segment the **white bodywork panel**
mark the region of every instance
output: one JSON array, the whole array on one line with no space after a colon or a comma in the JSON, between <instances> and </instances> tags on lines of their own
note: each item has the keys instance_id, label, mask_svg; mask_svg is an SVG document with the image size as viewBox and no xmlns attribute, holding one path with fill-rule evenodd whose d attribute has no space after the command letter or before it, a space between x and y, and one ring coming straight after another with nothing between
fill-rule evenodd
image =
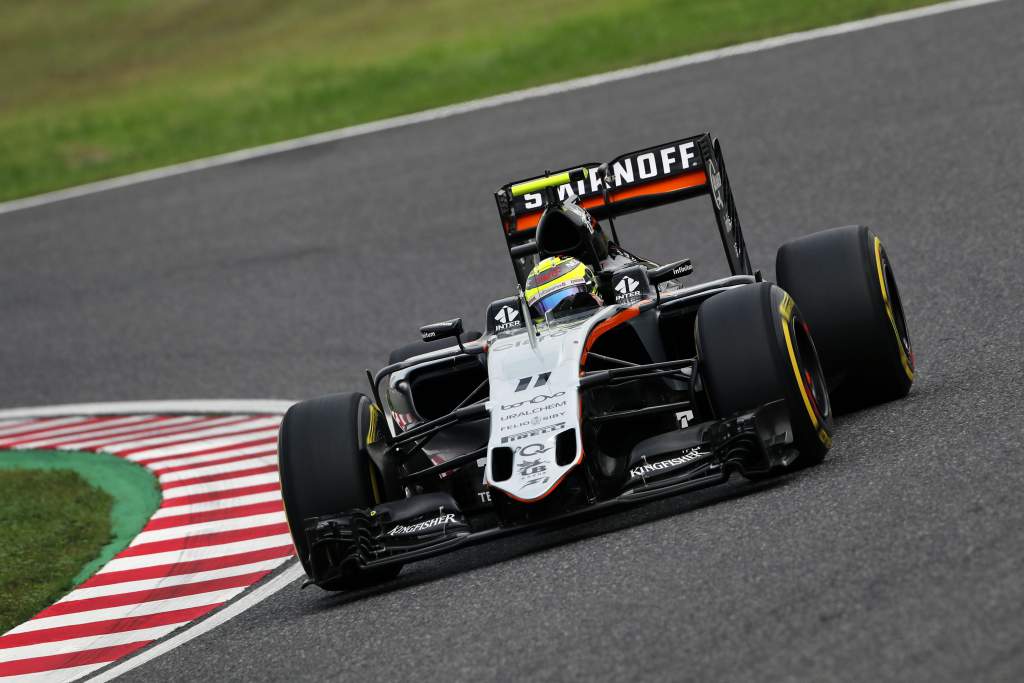
<instances>
[{"instance_id":1,"label":"white bodywork panel","mask_svg":"<svg viewBox=\"0 0 1024 683\"><path fill-rule=\"evenodd\" d=\"M525 502L536 501L548 494L572 468L582 460L579 394L580 358L588 335L596 324L614 315L619 309L614 306L599 309L590 316L539 327L535 345L530 343L528 331L505 337L493 338L489 341L488 358L490 432L485 479L487 484ZM576 454L571 462L563 466L557 465L555 443L557 435L567 429L576 429ZM509 447L513 452L512 474L507 480L495 481L491 474L494 448Z\"/></svg>"}]
</instances>

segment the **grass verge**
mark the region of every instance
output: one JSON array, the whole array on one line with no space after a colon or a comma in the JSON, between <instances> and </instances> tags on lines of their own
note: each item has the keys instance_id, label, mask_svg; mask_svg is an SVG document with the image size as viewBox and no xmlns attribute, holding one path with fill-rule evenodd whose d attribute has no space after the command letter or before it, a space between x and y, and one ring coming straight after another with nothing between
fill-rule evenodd
<instances>
[{"instance_id":1,"label":"grass verge","mask_svg":"<svg viewBox=\"0 0 1024 683\"><path fill-rule=\"evenodd\" d=\"M70 5L60 0L36 0L30 3L0 3L0 151L0 200L474 98L780 34L867 17L926 4L935 0L521 0L511 4L503 0L376 0L371 4L316 0L300 3L241 0L211 3L204 0L94 0Z\"/></svg>"},{"instance_id":2,"label":"grass verge","mask_svg":"<svg viewBox=\"0 0 1024 683\"><path fill-rule=\"evenodd\" d=\"M143 468L116 457L104 454L24 451L0 453L0 544L3 559L0 563L0 633L5 632L55 601L88 577L130 542L160 503L154 478Z\"/></svg>"}]
</instances>

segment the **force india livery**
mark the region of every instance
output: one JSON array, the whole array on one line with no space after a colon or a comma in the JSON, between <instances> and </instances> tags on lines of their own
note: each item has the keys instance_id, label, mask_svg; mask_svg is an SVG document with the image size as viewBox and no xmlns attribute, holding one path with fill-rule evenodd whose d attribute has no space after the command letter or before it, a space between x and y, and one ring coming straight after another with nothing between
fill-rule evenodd
<instances>
[{"instance_id":1,"label":"force india livery","mask_svg":"<svg viewBox=\"0 0 1024 683\"><path fill-rule=\"evenodd\" d=\"M495 193L501 224L520 291L487 307L484 333L464 331L461 318L422 327L423 341L394 351L385 368L369 373L369 394L341 393L294 404L280 428L279 451L282 492L293 541L309 581L331 591L365 586L394 577L405 563L519 530L597 510L722 483L735 473L754 480L820 463L832 444L832 414L906 396L914 378L914 358L892 267L879 238L865 226L838 227L785 243L777 252L775 285L751 267L719 142L707 133L628 154L603 164L586 164L505 185ZM630 253L620 242L615 219L629 213L706 195L732 275L698 285L688 282L694 268L687 259L657 264Z\"/></svg>"}]
</instances>

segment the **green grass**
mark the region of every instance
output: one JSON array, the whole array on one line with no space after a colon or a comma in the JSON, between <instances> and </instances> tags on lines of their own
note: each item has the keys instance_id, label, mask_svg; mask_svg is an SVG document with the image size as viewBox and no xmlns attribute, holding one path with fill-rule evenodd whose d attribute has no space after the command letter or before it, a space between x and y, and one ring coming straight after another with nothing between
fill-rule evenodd
<instances>
[{"instance_id":1,"label":"green grass","mask_svg":"<svg viewBox=\"0 0 1024 683\"><path fill-rule=\"evenodd\" d=\"M511 90L794 31L930 4L928 0L677 0L378 0L363 3L335 0L286 3L273 0L93 0L89 2L0 0L0 200L7 199L203 156Z\"/></svg>"},{"instance_id":2,"label":"green grass","mask_svg":"<svg viewBox=\"0 0 1024 683\"><path fill-rule=\"evenodd\" d=\"M159 505L160 497L155 479L149 471L129 461L107 454L42 451L0 452L0 634L8 630L58 599L91 575L131 541Z\"/></svg>"},{"instance_id":3,"label":"green grass","mask_svg":"<svg viewBox=\"0 0 1024 683\"><path fill-rule=\"evenodd\" d=\"M91 485L74 471L0 470L0 520L0 544L5 558L0 564L0 633L5 632L61 597L71 587L73 578L85 564L98 555L111 536L110 517L113 501L109 494Z\"/></svg>"}]
</instances>

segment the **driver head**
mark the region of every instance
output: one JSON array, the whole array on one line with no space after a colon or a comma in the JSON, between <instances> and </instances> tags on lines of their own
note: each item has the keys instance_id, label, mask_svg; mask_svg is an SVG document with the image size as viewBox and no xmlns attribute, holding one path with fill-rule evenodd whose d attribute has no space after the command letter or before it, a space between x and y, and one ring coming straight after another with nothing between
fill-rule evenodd
<instances>
[{"instance_id":1,"label":"driver head","mask_svg":"<svg viewBox=\"0 0 1024 683\"><path fill-rule=\"evenodd\" d=\"M527 278L525 294L533 319L544 319L584 308L590 308L601 304L598 292L597 280L591 268L575 258L564 256L552 256L541 261L533 268Z\"/></svg>"}]
</instances>

